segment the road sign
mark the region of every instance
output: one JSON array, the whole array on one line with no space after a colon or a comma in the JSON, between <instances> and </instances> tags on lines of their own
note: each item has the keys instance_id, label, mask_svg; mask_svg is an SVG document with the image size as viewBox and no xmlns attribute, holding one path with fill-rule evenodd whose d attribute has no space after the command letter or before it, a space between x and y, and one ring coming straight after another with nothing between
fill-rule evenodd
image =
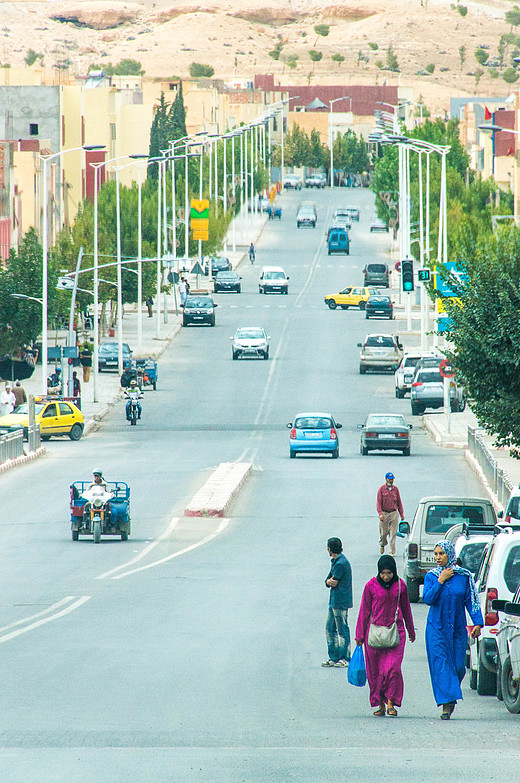
<instances>
[{"instance_id":1,"label":"road sign","mask_svg":"<svg viewBox=\"0 0 520 783\"><path fill-rule=\"evenodd\" d=\"M424 268L418 270L418 280L421 282L426 282L430 281L431 277L431 274L430 269Z\"/></svg>"},{"instance_id":2,"label":"road sign","mask_svg":"<svg viewBox=\"0 0 520 783\"><path fill-rule=\"evenodd\" d=\"M439 366L439 372L443 378L451 378L455 375L455 370L450 360L444 359Z\"/></svg>"},{"instance_id":3,"label":"road sign","mask_svg":"<svg viewBox=\"0 0 520 783\"><path fill-rule=\"evenodd\" d=\"M209 200L205 199L200 200L192 199L191 202L191 221L192 239L206 241L209 239Z\"/></svg>"},{"instance_id":4,"label":"road sign","mask_svg":"<svg viewBox=\"0 0 520 783\"><path fill-rule=\"evenodd\" d=\"M74 281L71 277L63 276L59 277L56 286L56 290L74 290Z\"/></svg>"},{"instance_id":5,"label":"road sign","mask_svg":"<svg viewBox=\"0 0 520 783\"><path fill-rule=\"evenodd\" d=\"M192 274L200 275L204 275L204 271L201 266L199 262L196 262L192 268L191 271Z\"/></svg>"},{"instance_id":6,"label":"road sign","mask_svg":"<svg viewBox=\"0 0 520 783\"><path fill-rule=\"evenodd\" d=\"M400 272L401 270L401 263L402 262L398 261L395 263L395 267L394 267L397 272Z\"/></svg>"}]
</instances>

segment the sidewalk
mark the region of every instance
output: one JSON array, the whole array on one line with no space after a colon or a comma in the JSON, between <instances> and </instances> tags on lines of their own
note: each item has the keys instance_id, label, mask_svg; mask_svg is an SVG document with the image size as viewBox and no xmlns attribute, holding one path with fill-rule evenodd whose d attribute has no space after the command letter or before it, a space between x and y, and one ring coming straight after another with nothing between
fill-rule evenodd
<instances>
[{"instance_id":1,"label":"sidewalk","mask_svg":"<svg viewBox=\"0 0 520 783\"><path fill-rule=\"evenodd\" d=\"M142 349L137 351L137 336L138 314L137 305L126 305L123 310L123 342L128 343L133 352L133 358L142 358L151 357L157 360L172 343L182 324L182 310L179 306L179 296L177 291L177 309L175 309L175 300L173 290L167 297L167 315L165 324L164 300L161 300L161 312L159 330L157 326L156 305L153 317L149 319L146 307L143 304L142 331ZM85 419L84 436L97 429L100 422L114 404L123 398L118 373L98 373L97 390L97 402L94 402L93 377L92 371L88 383L83 380L82 367L76 368L81 385L82 412ZM232 252L233 242L233 223L230 227L227 236L227 250L223 249L221 254L228 257L234 268L238 266L246 255L245 249L251 241L256 243L267 220L267 215L238 217L235 229L235 243L236 251ZM42 392L42 366L38 364L33 376L21 383L26 392L38 397ZM187 273L186 276L192 289L198 287L212 292L213 286L211 278ZM117 340L117 328L116 337L100 336L100 342ZM55 345L55 332L49 332L49 345ZM59 343L64 344L67 335L59 332ZM158 370L158 388L161 384L160 364ZM49 361L49 371L53 363Z\"/></svg>"}]
</instances>

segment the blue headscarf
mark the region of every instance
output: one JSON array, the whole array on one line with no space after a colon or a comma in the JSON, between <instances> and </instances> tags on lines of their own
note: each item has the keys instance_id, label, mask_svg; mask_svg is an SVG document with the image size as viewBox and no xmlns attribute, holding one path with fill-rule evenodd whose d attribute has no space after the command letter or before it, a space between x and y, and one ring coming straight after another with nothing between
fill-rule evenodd
<instances>
[{"instance_id":1,"label":"blue headscarf","mask_svg":"<svg viewBox=\"0 0 520 783\"><path fill-rule=\"evenodd\" d=\"M472 612L476 613L480 611L480 602L478 597L473 575L470 571L456 564L456 555L454 545L449 541L444 539L439 541L435 544L435 548L440 547L448 557L448 561L446 566L438 566L431 571L438 577L444 568L452 568L455 572L468 577L471 594L471 600Z\"/></svg>"}]
</instances>

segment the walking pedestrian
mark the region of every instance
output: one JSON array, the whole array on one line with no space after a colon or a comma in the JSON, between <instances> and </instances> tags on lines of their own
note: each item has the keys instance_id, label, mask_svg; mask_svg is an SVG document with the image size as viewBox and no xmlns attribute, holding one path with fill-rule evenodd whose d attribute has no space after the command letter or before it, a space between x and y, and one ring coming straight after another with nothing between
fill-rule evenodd
<instances>
[{"instance_id":1,"label":"walking pedestrian","mask_svg":"<svg viewBox=\"0 0 520 783\"><path fill-rule=\"evenodd\" d=\"M146 306L148 311L148 317L151 318L153 317L153 312L152 308L153 304L153 299L150 295L145 301Z\"/></svg>"},{"instance_id":2,"label":"walking pedestrian","mask_svg":"<svg viewBox=\"0 0 520 783\"><path fill-rule=\"evenodd\" d=\"M27 397L26 393L24 389L21 385L19 380L17 380L14 386L11 391L14 395L16 400L15 407L24 403L27 402Z\"/></svg>"},{"instance_id":3,"label":"walking pedestrian","mask_svg":"<svg viewBox=\"0 0 520 783\"><path fill-rule=\"evenodd\" d=\"M385 484L378 489L376 506L379 518L380 546L380 554L383 555L388 541L390 555L395 555L395 547L399 517L404 521L404 513L399 490L394 484L394 473L388 472L385 476Z\"/></svg>"},{"instance_id":4,"label":"walking pedestrian","mask_svg":"<svg viewBox=\"0 0 520 783\"><path fill-rule=\"evenodd\" d=\"M435 546L434 555L437 566L425 575L423 590L423 603L430 605L426 627L426 649L434 698L438 706L442 706L441 719L449 720L458 700L463 698L460 685L465 674L465 659L467 642L466 609L474 624L470 635L476 639L480 634L484 622L472 573L457 565L454 545L446 540L439 540Z\"/></svg>"},{"instance_id":5,"label":"walking pedestrian","mask_svg":"<svg viewBox=\"0 0 520 783\"><path fill-rule=\"evenodd\" d=\"M386 714L391 717L397 717L396 707L401 707L404 689L404 685L401 669L406 640L405 625L410 642L414 642L416 637L411 609L405 582L398 577L395 559L389 555L384 555L379 558L377 567L378 575L368 581L363 592L355 633L356 644L365 646L365 660L370 693L370 705L377 708L373 715L380 718ZM396 622L399 639L398 644L393 647L371 647L369 633L371 624L387 628Z\"/></svg>"},{"instance_id":6,"label":"walking pedestrian","mask_svg":"<svg viewBox=\"0 0 520 783\"><path fill-rule=\"evenodd\" d=\"M181 307L183 307L185 303L188 291L187 283L184 277L181 277L179 284L179 288L180 300Z\"/></svg>"},{"instance_id":7,"label":"walking pedestrian","mask_svg":"<svg viewBox=\"0 0 520 783\"><path fill-rule=\"evenodd\" d=\"M11 389L11 385L7 382L4 390L0 396L1 415L6 415L10 414L13 410L15 406L16 402L16 398Z\"/></svg>"},{"instance_id":8,"label":"walking pedestrian","mask_svg":"<svg viewBox=\"0 0 520 783\"><path fill-rule=\"evenodd\" d=\"M81 393L81 385L76 371L74 371L73 374L73 396L76 397L80 397Z\"/></svg>"},{"instance_id":9,"label":"walking pedestrian","mask_svg":"<svg viewBox=\"0 0 520 783\"><path fill-rule=\"evenodd\" d=\"M342 541L335 536L327 540L327 549L331 559L331 567L324 584L330 589L329 604L326 626L326 637L328 649L328 659L321 665L325 667L347 667L351 657L350 648L350 632L348 624L348 609L352 607L352 576L350 563L342 552Z\"/></svg>"}]
</instances>

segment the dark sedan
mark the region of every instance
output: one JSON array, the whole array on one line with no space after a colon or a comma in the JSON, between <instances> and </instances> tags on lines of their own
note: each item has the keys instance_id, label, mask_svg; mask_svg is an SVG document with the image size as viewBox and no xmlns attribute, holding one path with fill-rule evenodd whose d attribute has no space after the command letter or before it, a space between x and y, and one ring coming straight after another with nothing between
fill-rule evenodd
<instances>
[{"instance_id":1,"label":"dark sedan","mask_svg":"<svg viewBox=\"0 0 520 783\"><path fill-rule=\"evenodd\" d=\"M225 291L241 293L241 284L240 282L242 278L234 271L223 271L217 273L214 282L214 292L227 292Z\"/></svg>"},{"instance_id":2,"label":"dark sedan","mask_svg":"<svg viewBox=\"0 0 520 783\"><path fill-rule=\"evenodd\" d=\"M391 298L385 295L372 295L367 299L365 307L365 315L366 319L376 316L383 317L390 319L394 319L393 306Z\"/></svg>"},{"instance_id":3,"label":"dark sedan","mask_svg":"<svg viewBox=\"0 0 520 783\"><path fill-rule=\"evenodd\" d=\"M227 257L221 256L215 256L210 258L210 273L213 278L215 278L218 272L227 271L232 271L232 265L230 261Z\"/></svg>"},{"instance_id":4,"label":"dark sedan","mask_svg":"<svg viewBox=\"0 0 520 783\"><path fill-rule=\"evenodd\" d=\"M118 342L106 342L99 345L98 360L98 368L99 372L106 370L113 370L118 371ZM123 343L122 347L123 365L126 366L132 360L132 352L127 343Z\"/></svg>"},{"instance_id":5,"label":"dark sedan","mask_svg":"<svg viewBox=\"0 0 520 783\"><path fill-rule=\"evenodd\" d=\"M405 457L410 455L412 425L406 424L403 416L396 414L370 414L364 424L357 426L361 430L360 451L362 455L366 455L372 450L400 450Z\"/></svg>"}]
</instances>

